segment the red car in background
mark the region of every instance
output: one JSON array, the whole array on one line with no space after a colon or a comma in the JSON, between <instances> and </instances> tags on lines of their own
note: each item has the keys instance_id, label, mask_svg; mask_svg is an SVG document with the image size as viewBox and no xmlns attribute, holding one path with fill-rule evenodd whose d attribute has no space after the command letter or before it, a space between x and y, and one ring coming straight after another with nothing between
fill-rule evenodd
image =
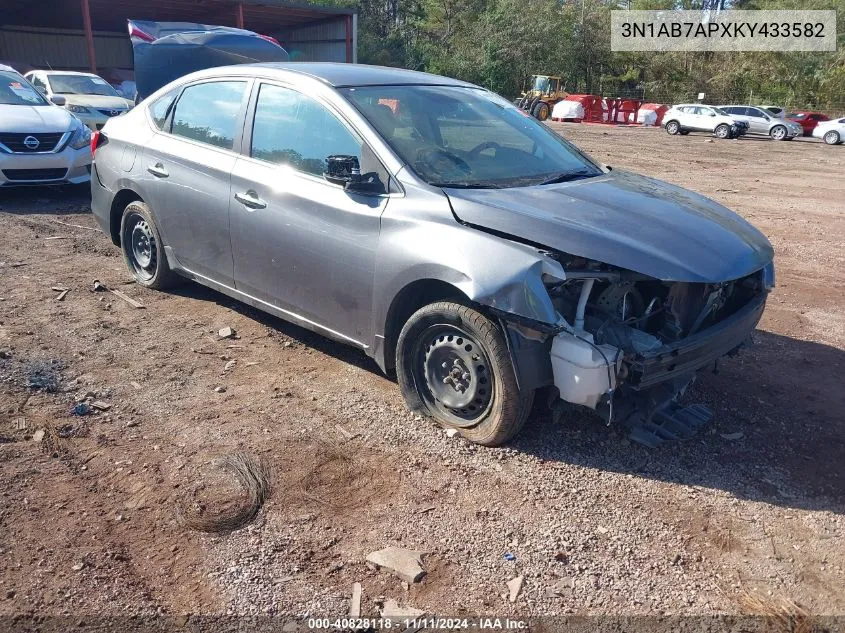
<instances>
[{"instance_id":1,"label":"red car in background","mask_svg":"<svg viewBox=\"0 0 845 633\"><path fill-rule=\"evenodd\" d=\"M796 122L802 126L804 136L811 136L813 130L819 122L830 120L829 117L821 113L809 111L801 111L799 112L787 114L788 119Z\"/></svg>"}]
</instances>

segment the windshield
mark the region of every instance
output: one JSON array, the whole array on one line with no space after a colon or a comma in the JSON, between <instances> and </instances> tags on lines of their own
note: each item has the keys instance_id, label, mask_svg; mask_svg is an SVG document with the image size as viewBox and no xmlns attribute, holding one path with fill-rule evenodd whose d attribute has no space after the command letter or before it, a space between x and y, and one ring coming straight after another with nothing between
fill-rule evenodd
<instances>
[{"instance_id":1,"label":"windshield","mask_svg":"<svg viewBox=\"0 0 845 633\"><path fill-rule=\"evenodd\" d=\"M498 96L480 89L446 86L381 86L350 88L340 90L370 122L393 149L428 184L445 187L496 188L534 185L600 175L603 171L578 150L542 124Z\"/></svg>"},{"instance_id":2,"label":"windshield","mask_svg":"<svg viewBox=\"0 0 845 633\"><path fill-rule=\"evenodd\" d=\"M59 74L51 74L48 78L53 93L66 94L100 95L103 96L119 96L117 92L103 79L97 76L81 75Z\"/></svg>"},{"instance_id":3,"label":"windshield","mask_svg":"<svg viewBox=\"0 0 845 633\"><path fill-rule=\"evenodd\" d=\"M39 106L48 105L48 103L31 85L18 74L4 71L0 71L0 104L5 105L14 105Z\"/></svg>"},{"instance_id":4,"label":"windshield","mask_svg":"<svg viewBox=\"0 0 845 633\"><path fill-rule=\"evenodd\" d=\"M548 77L538 76L533 77L533 83L532 90L542 92L548 91L550 85L550 81Z\"/></svg>"},{"instance_id":5,"label":"windshield","mask_svg":"<svg viewBox=\"0 0 845 633\"><path fill-rule=\"evenodd\" d=\"M712 110L716 112L716 114L724 116L730 116L728 113L721 109L716 107L711 107Z\"/></svg>"},{"instance_id":6,"label":"windshield","mask_svg":"<svg viewBox=\"0 0 845 633\"><path fill-rule=\"evenodd\" d=\"M808 116L804 113L791 113L787 115L787 118L795 119L797 120L801 120L807 117Z\"/></svg>"}]
</instances>

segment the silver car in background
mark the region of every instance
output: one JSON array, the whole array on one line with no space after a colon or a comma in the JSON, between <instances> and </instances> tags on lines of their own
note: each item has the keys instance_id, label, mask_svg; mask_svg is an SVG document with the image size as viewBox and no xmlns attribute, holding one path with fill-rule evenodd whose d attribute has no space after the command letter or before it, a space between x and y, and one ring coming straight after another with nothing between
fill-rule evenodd
<instances>
[{"instance_id":1,"label":"silver car in background","mask_svg":"<svg viewBox=\"0 0 845 633\"><path fill-rule=\"evenodd\" d=\"M748 126L748 133L770 136L773 140L790 140L803 135L803 128L797 123L787 120L772 112L768 111L762 107L747 105L723 105L718 107L737 120L746 122Z\"/></svg>"},{"instance_id":2,"label":"silver car in background","mask_svg":"<svg viewBox=\"0 0 845 633\"><path fill-rule=\"evenodd\" d=\"M740 217L705 197L659 181L602 167L543 125L493 93L464 82L404 70L341 64L246 64L199 71L162 88L126 115L110 120L94 140L93 212L141 286L163 289L180 277L187 277L275 315L364 350L386 373L395 372L408 405L480 444L497 446L513 437L526 421L537 393L557 411L574 404L596 412L608 423L626 424L635 440L650 445L689 436L712 416L704 406L677 403L699 369L739 350L756 326L774 281L773 254L767 238Z\"/></svg>"},{"instance_id":3,"label":"silver car in background","mask_svg":"<svg viewBox=\"0 0 845 633\"><path fill-rule=\"evenodd\" d=\"M47 100L19 74L10 67L0 66L0 187L48 184L78 184L87 182L90 178L91 158L90 142L91 133L77 118L62 108Z\"/></svg>"}]
</instances>

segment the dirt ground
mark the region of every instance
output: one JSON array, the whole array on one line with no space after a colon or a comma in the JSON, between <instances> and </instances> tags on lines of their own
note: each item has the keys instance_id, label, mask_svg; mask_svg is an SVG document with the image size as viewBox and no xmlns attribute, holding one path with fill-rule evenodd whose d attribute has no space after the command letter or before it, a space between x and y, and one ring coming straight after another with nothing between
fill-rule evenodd
<instances>
[{"instance_id":1,"label":"dirt ground","mask_svg":"<svg viewBox=\"0 0 845 633\"><path fill-rule=\"evenodd\" d=\"M95 227L84 188L0 191L0 615L245 614L345 615L355 581L363 585L362 613L375 615L388 598L431 614L740 614L777 604L819 615L845 615L845 206L845 148L801 140L777 143L766 139L712 140L705 136L670 137L660 130L555 123L554 128L601 161L689 187L734 208L768 235L776 251L777 283L751 349L702 375L687 400L705 402L717 412L711 425L695 440L648 451L592 416L573 414L557 425L539 409L516 441L502 450L473 447L407 412L396 386L362 354L190 284L166 294L134 286L116 248ZM227 535L202 534L184 525L186 513L208 510L238 490L218 462L236 451L263 458L274 472L271 496L250 526ZM364 562L368 553L391 545L422 551L426 576L412 586ZM137 310L114 294L90 291L95 278L145 305ZM508 602L506 582L522 574L525 582L515 603ZM70 412L79 401L107 406L80 417ZM218 340L217 331L233 327L238 338ZM70 289L61 302L54 287Z\"/></svg>"}]
</instances>

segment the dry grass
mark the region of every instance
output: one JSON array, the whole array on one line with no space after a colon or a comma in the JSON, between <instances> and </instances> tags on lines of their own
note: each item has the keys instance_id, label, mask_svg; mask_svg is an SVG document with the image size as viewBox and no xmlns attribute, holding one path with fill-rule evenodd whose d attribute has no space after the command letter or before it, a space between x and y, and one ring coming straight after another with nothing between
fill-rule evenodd
<instances>
[{"instance_id":1,"label":"dry grass","mask_svg":"<svg viewBox=\"0 0 845 633\"><path fill-rule=\"evenodd\" d=\"M365 504L375 496L382 493L387 487L387 483L377 475L377 471L361 457L328 440L319 440L314 462L299 483L299 493L302 498L336 510L347 509Z\"/></svg>"},{"instance_id":2,"label":"dry grass","mask_svg":"<svg viewBox=\"0 0 845 633\"><path fill-rule=\"evenodd\" d=\"M819 629L813 615L803 607L782 596L762 596L758 594L743 590L739 597L739 604L745 614L765 617L771 624L771 631L779 633L816 633Z\"/></svg>"},{"instance_id":3,"label":"dry grass","mask_svg":"<svg viewBox=\"0 0 845 633\"><path fill-rule=\"evenodd\" d=\"M269 465L265 460L243 453L237 453L222 458L221 467L232 473L246 495L246 499L242 498L228 500L220 504L216 512L210 512L207 507L194 503L178 514L183 525L193 530L212 533L225 533L239 529L252 521L270 495L272 475Z\"/></svg>"}]
</instances>

